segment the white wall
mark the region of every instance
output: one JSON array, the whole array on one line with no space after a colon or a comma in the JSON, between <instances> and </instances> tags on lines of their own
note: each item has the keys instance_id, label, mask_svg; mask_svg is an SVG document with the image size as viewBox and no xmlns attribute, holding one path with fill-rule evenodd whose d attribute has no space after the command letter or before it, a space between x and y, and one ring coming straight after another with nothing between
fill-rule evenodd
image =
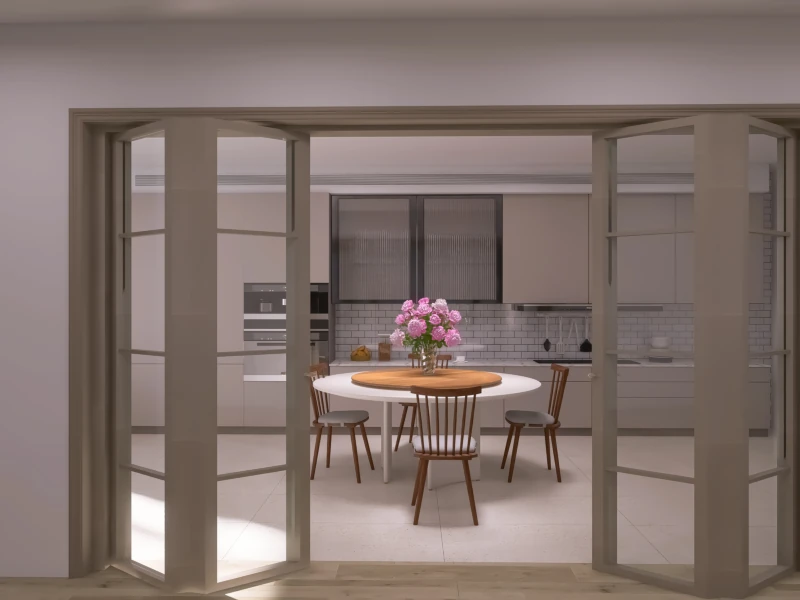
<instances>
[{"instance_id":1,"label":"white wall","mask_svg":"<svg viewBox=\"0 0 800 600\"><path fill-rule=\"evenodd\" d=\"M67 362L68 108L79 107L403 105L493 104L790 103L800 99L800 41L797 20L759 21L752 19L732 22L584 23L361 24L132 26L0 27L0 318L2 339L0 437L0 575L60 576L67 573Z\"/></svg>"}]
</instances>

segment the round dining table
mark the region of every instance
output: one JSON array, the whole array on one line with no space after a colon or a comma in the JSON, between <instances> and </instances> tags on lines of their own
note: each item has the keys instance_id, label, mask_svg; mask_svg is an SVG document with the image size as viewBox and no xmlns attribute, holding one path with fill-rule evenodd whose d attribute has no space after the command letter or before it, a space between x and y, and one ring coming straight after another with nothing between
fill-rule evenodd
<instances>
[{"instance_id":1,"label":"round dining table","mask_svg":"<svg viewBox=\"0 0 800 600\"><path fill-rule=\"evenodd\" d=\"M416 396L407 390L380 389L356 384L352 379L354 372L332 375L318 379L313 382L314 387L320 391L331 395L360 400L379 402L383 403L383 416L381 430L381 460L384 484L391 480L392 454L392 403L416 401ZM507 397L531 392L542 386L541 382L532 378L506 373L497 373L501 378L500 384L484 387L477 397L473 435L478 443L478 457L472 461L471 467L472 479L480 480L480 406L487 402L500 401ZM434 469L429 469L428 488L434 487L435 476Z\"/></svg>"}]
</instances>

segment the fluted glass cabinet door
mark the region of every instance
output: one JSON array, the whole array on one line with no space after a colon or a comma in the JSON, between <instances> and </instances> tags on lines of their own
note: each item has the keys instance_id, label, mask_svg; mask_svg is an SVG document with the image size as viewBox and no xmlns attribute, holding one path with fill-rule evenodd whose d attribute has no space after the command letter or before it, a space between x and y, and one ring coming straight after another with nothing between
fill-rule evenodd
<instances>
[{"instance_id":1,"label":"fluted glass cabinet door","mask_svg":"<svg viewBox=\"0 0 800 600\"><path fill-rule=\"evenodd\" d=\"M421 242L421 266L422 294L434 298L444 298L451 301L490 302L500 302L501 253L497 242L502 234L502 220L499 209L503 200L495 196L438 196L422 198L423 220Z\"/></svg>"},{"instance_id":2,"label":"fluted glass cabinet door","mask_svg":"<svg viewBox=\"0 0 800 600\"><path fill-rule=\"evenodd\" d=\"M334 280L334 302L359 302L368 301L401 302L413 296L415 291L412 281L415 272L416 252L416 229L412 222L414 197L365 197L334 197L332 205L333 233L332 237Z\"/></svg>"}]
</instances>

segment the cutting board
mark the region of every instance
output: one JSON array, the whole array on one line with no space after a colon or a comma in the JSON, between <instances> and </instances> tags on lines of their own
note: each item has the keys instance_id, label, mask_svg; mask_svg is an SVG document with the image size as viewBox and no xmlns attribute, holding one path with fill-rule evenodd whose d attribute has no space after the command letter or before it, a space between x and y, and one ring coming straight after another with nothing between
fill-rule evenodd
<instances>
[{"instance_id":1,"label":"cutting board","mask_svg":"<svg viewBox=\"0 0 800 600\"><path fill-rule=\"evenodd\" d=\"M481 371L457 369L439 369L432 375L424 375L421 369L390 369L363 372L352 375L353 383L366 387L391 390L410 390L412 386L422 386L443 391L477 386L482 387L491 387L501 383L502 378L499 374Z\"/></svg>"}]
</instances>

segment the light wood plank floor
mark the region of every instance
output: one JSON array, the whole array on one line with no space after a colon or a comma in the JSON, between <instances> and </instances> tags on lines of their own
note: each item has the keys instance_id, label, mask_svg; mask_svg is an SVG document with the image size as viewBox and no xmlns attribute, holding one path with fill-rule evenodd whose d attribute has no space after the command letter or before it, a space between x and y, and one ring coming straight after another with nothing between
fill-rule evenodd
<instances>
[{"instance_id":1,"label":"light wood plank floor","mask_svg":"<svg viewBox=\"0 0 800 600\"><path fill-rule=\"evenodd\" d=\"M673 600L690 597L593 571L588 565L546 564L537 565L471 564L358 563L315 562L309 569L292 575L280 581L236 592L227 597L239 599L303 600L339 599L370 600L474 600L601 600ZM132 600L146 598L186 598L160 591L115 569L108 570L80 579L0 579L0 597L4 600L95 600L106 598L117 600ZM757 594L759 598L797 600L800 596L800 574L796 574Z\"/></svg>"}]
</instances>

